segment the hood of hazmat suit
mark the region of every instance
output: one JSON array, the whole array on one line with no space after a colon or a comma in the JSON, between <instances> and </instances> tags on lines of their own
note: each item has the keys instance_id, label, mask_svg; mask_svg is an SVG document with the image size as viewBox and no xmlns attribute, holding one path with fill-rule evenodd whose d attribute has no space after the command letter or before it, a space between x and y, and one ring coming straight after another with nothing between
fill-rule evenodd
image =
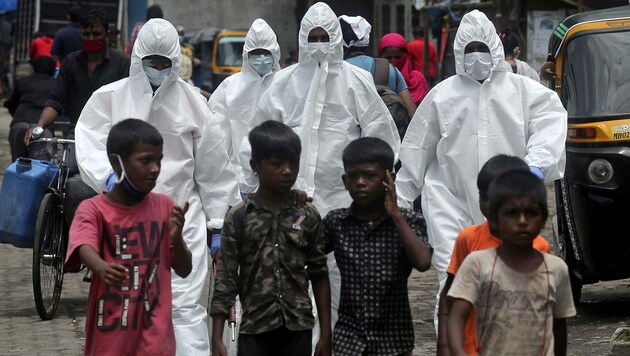
<instances>
[{"instance_id":1,"label":"hood of hazmat suit","mask_svg":"<svg viewBox=\"0 0 630 356\"><path fill-rule=\"evenodd\" d=\"M541 168L548 182L562 177L565 164L564 148L567 129L567 114L556 93L528 78L506 71L502 45L493 25L483 13L474 10L463 17L455 38L454 49L457 74L441 82L429 92L415 113L402 144L400 155L402 166L396 181L399 204L404 207L410 207L413 200L421 194L423 211L427 221L428 235L434 249L433 262L440 275L441 286L445 278L444 272L450 260L454 241L461 228L485 221L478 205L479 193L476 184L477 175L484 162L499 153L513 155L524 159L528 165ZM489 47L493 63L489 77L482 84L464 70L464 47L473 40L483 42Z\"/></svg>"},{"instance_id":2,"label":"hood of hazmat suit","mask_svg":"<svg viewBox=\"0 0 630 356\"><path fill-rule=\"evenodd\" d=\"M502 44L495 30L494 26L483 13L477 10L474 10L467 14L466 22L462 17L453 45L453 51L457 75L461 75L466 76L473 80L475 80L465 69L465 47L472 42L481 42L487 45L490 51L492 62L491 78L494 71L506 71L504 63L504 52Z\"/></svg>"},{"instance_id":3,"label":"hood of hazmat suit","mask_svg":"<svg viewBox=\"0 0 630 356\"><path fill-rule=\"evenodd\" d=\"M350 206L351 198L344 188L341 178L344 171L341 157L343 150L350 141L363 136L379 137L392 146L396 155L401 144L395 124L387 108L376 91L370 73L343 61L342 34L338 19L327 4L319 2L310 7L302 20L299 32L299 62L276 73L273 82L261 98L257 109L252 117L251 128L267 120L281 121L293 129L301 139L302 152L298 177L295 188L303 190L313 197L313 203L323 216L331 209ZM308 48L308 34L317 27L323 28L330 37L329 48L325 60L318 61L311 57ZM249 185L245 190L253 191L257 183L248 165L243 165L243 176ZM249 162L248 146L244 140L241 154L241 162Z\"/></svg>"},{"instance_id":4,"label":"hood of hazmat suit","mask_svg":"<svg viewBox=\"0 0 630 356\"><path fill-rule=\"evenodd\" d=\"M209 342L205 309L200 303L207 274L207 249L206 228L221 228L225 213L230 205L240 201L236 182L237 177L228 157L225 141L219 123L211 119L211 114L204 99L194 88L179 77L181 51L176 30L168 21L161 19L151 19L139 31L132 53L129 77L102 87L91 96L80 116L75 131L78 163L83 180L98 192L105 190L106 180L112 172L106 152L106 139L112 125L127 118L141 119L156 127L164 139L161 171L154 191L168 195L179 205L190 204L183 230L184 240L192 253L193 267L191 274L185 279L172 275L173 320L177 344L177 354L209 354ZM172 60L172 72L154 92L142 67L141 59L151 55L160 55Z\"/></svg>"},{"instance_id":5,"label":"hood of hazmat suit","mask_svg":"<svg viewBox=\"0 0 630 356\"><path fill-rule=\"evenodd\" d=\"M239 175L241 170L238 156L241 142L248 132L251 117L258 103L259 98L271 83L275 74L280 68L279 62L281 54L276 35L270 26L263 19L256 19L251 26L246 36L242 55L243 63L241 72L235 74L225 79L213 93L208 102L209 107L215 119L220 123L225 135L230 158L235 169ZM257 49L263 49L270 52L274 60L272 71L262 76L251 66L248 53ZM249 161L244 163L248 165Z\"/></svg>"}]
</instances>

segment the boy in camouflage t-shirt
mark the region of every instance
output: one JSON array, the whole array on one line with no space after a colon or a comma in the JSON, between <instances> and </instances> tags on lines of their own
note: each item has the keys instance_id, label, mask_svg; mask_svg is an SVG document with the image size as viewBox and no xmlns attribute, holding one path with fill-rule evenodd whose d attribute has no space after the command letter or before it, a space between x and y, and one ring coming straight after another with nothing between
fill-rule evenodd
<instances>
[{"instance_id":1,"label":"boy in camouflage t-shirt","mask_svg":"<svg viewBox=\"0 0 630 356\"><path fill-rule=\"evenodd\" d=\"M321 330L321 336L315 350L315 355L331 355L330 306L330 289L322 233L323 228L321 218L315 207L308 202L303 209L294 208L290 190L297 177L301 147L299 137L284 124L269 120L253 129L249 135L252 152L251 167L259 179L259 190L227 212L222 232L221 253L218 263L216 281L210 312L213 319L212 349L214 355L226 355L226 349L222 339L224 324L234 300L238 294L243 307L243 314L239 332L238 345L239 353L246 355L311 355L311 330L315 323L308 291L308 280L312 282Z\"/></svg>"}]
</instances>

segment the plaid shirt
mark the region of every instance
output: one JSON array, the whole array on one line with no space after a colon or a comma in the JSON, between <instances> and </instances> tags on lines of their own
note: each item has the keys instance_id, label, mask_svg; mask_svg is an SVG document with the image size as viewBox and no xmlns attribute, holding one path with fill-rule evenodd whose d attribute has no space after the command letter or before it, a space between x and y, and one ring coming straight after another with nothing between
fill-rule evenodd
<instances>
[{"instance_id":1,"label":"plaid shirt","mask_svg":"<svg viewBox=\"0 0 630 356\"><path fill-rule=\"evenodd\" d=\"M371 227L353 215L353 205L349 208L333 210L324 218L324 236L327 252L334 251L336 261L340 271L342 281L338 320L335 326L333 340L333 351L335 355L396 355L411 351L414 346L414 334L408 297L407 280L413 268L407 258L398 232L392 220L386 215L375 221ZM401 208L402 215L418 237L428 246L425 221L420 213Z\"/></svg>"},{"instance_id":2,"label":"plaid shirt","mask_svg":"<svg viewBox=\"0 0 630 356\"><path fill-rule=\"evenodd\" d=\"M314 281L328 277L327 263L322 236L323 228L321 218L315 207L309 203L302 209L292 208L292 201L289 197L276 215L265 208L262 203L256 199L255 195L250 194L245 202L238 204L227 212L222 230L221 251L217 267L216 281L210 309L210 315L227 315L238 293L243 307L243 313L239 334L258 334L276 329L284 325L288 330L311 330L315 323L310 299L308 295L308 280ZM240 209L245 209L240 228L236 212ZM237 236L242 232L244 236Z\"/></svg>"}]
</instances>

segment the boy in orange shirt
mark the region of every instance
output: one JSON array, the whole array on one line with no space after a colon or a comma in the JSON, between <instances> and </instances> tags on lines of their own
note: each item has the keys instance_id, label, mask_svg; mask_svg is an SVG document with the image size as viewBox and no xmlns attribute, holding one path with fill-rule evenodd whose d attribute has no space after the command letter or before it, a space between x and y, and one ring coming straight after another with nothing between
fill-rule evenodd
<instances>
[{"instance_id":1,"label":"boy in orange shirt","mask_svg":"<svg viewBox=\"0 0 630 356\"><path fill-rule=\"evenodd\" d=\"M449 313L451 306L451 301L447 298L447 294L458 270L466 257L473 251L482 250L499 246L501 241L495 237L491 230L489 223L487 221L481 224L468 227L462 230L457 237L449 265L447 269L447 279L440 296L438 315L439 319L438 332L437 355L442 356L450 355L447 330ZM478 175L477 184L480 196L479 207L483 214L487 219L489 206L488 195L488 188L494 177L511 170L524 170L529 171L528 165L518 157L501 154L493 157L484 164ZM477 355L477 344L475 328L476 320L476 312L473 308L468 318L465 329L465 349L468 355ZM550 251L549 244L544 238L539 235L533 240L533 247L537 250L547 253Z\"/></svg>"}]
</instances>

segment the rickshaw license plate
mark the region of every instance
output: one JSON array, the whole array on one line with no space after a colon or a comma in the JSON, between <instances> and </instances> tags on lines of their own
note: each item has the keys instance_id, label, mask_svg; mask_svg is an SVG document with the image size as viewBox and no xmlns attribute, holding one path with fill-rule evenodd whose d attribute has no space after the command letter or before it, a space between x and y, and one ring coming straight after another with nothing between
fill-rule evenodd
<instances>
[{"instance_id":1,"label":"rickshaw license plate","mask_svg":"<svg viewBox=\"0 0 630 356\"><path fill-rule=\"evenodd\" d=\"M612 136L613 140L629 140L630 138L630 125L621 125L617 126L613 126L612 129Z\"/></svg>"}]
</instances>

